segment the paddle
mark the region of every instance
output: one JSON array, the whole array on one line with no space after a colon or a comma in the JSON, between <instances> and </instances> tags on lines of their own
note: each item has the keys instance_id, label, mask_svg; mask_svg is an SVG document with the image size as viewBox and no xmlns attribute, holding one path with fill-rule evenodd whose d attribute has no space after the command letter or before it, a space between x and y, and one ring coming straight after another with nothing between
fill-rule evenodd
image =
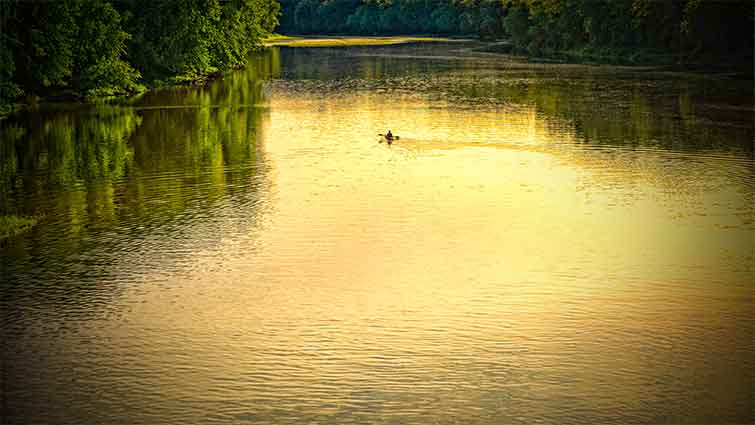
<instances>
[{"instance_id":1,"label":"paddle","mask_svg":"<svg viewBox=\"0 0 755 425\"><path fill-rule=\"evenodd\" d=\"M399 140L400 138L400 136L392 136L392 138L387 140L391 141L395 140ZM378 136L382 136L385 137L385 135L381 133L379 133ZM379 143L382 143L382 139L381 139Z\"/></svg>"}]
</instances>

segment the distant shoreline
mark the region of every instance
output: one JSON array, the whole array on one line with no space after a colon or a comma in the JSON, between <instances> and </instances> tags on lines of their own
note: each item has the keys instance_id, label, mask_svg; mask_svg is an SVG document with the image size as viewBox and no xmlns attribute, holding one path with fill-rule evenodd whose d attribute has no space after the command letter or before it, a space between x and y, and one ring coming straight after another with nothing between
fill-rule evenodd
<instances>
[{"instance_id":1,"label":"distant shoreline","mask_svg":"<svg viewBox=\"0 0 755 425\"><path fill-rule=\"evenodd\" d=\"M646 68L663 69L676 72L684 72L718 74L726 74L735 78L752 79L752 68L735 61L698 61L669 54L661 54L648 50L637 50L637 60L629 60L617 52L582 50L558 51L543 55L526 55L516 50L510 40L481 40L468 36L455 36L443 37L428 35L384 36L336 35L288 35L274 34L261 40L258 46L262 48L279 47L306 48L327 48L369 46L394 46L413 43L438 43L471 42L476 43L475 47L469 49L470 52L497 56L530 63L547 63L558 65L626 66L636 68ZM189 86L206 84L227 73L236 71L244 66L238 66L231 69L180 81L162 82L146 86L143 91L112 96L92 97L85 97L66 91L52 92L42 96L30 95L0 110L0 120L30 107L37 107L38 103L58 103L81 104L108 98L129 98L154 90L171 86Z\"/></svg>"},{"instance_id":2,"label":"distant shoreline","mask_svg":"<svg viewBox=\"0 0 755 425\"><path fill-rule=\"evenodd\" d=\"M409 36L367 36L345 35L294 35L290 36L276 35L263 40L263 45L267 47L334 47L357 46L394 45L411 43L416 42L442 42L465 41L471 41L474 39L468 38L455 38L417 35Z\"/></svg>"},{"instance_id":3,"label":"distant shoreline","mask_svg":"<svg viewBox=\"0 0 755 425\"><path fill-rule=\"evenodd\" d=\"M373 46L385 46L427 42L476 42L481 45L469 51L512 57L529 62L563 64L602 65L641 67L663 67L674 71L702 73L730 74L742 78L752 79L752 68L736 56L724 58L702 58L658 51L658 50L643 48L626 51L613 50L608 48L586 48L555 51L538 55L532 55L518 51L512 41L507 39L489 40L479 40L472 35L443 37L422 34L401 36L321 35L283 35L275 34L262 41L263 47L304 47L309 48L326 47Z\"/></svg>"}]
</instances>

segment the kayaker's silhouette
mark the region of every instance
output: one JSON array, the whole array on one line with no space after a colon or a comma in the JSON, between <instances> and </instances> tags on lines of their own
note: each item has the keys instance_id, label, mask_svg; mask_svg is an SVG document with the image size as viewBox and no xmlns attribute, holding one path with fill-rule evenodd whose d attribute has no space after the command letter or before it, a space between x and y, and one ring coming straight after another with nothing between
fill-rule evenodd
<instances>
[{"instance_id":1,"label":"kayaker's silhouette","mask_svg":"<svg viewBox=\"0 0 755 425\"><path fill-rule=\"evenodd\" d=\"M399 136L394 136L391 131L392 130L387 130L389 131L385 134L379 134L379 136L381 136L386 139L387 144L391 144L393 140L398 140L399 138ZM382 138L381 141L382 143Z\"/></svg>"}]
</instances>

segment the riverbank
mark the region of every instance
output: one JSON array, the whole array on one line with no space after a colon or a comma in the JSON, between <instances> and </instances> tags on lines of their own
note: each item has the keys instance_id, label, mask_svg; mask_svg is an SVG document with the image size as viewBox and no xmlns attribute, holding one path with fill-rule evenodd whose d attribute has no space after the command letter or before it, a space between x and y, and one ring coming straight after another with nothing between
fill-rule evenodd
<instances>
[{"instance_id":1,"label":"riverbank","mask_svg":"<svg viewBox=\"0 0 755 425\"><path fill-rule=\"evenodd\" d=\"M658 49L644 48L635 48L629 49L586 46L564 50L546 50L535 52L528 52L508 40L490 43L474 50L481 52L515 56L530 61L606 65L639 66L653 66L672 67L682 71L697 72L712 72L717 73L728 72L752 78L752 64L746 52L725 57L712 56L701 53L672 53Z\"/></svg>"},{"instance_id":2,"label":"riverbank","mask_svg":"<svg viewBox=\"0 0 755 425\"><path fill-rule=\"evenodd\" d=\"M18 103L34 103L23 96L37 96L42 99L61 96L63 101L82 101L84 97L100 98L128 96L144 91L143 85L159 79L178 79L180 84L208 80L215 72L231 69L246 62L249 53L261 46L260 40L272 32L278 24L280 6L277 1L231 2L217 0L191 3L178 7L172 2L126 2L111 0L93 1L47 2L43 8L35 2L15 0L3 3L0 21L4 34L0 39L0 110L6 114L18 110Z\"/></svg>"},{"instance_id":3,"label":"riverbank","mask_svg":"<svg viewBox=\"0 0 755 425\"><path fill-rule=\"evenodd\" d=\"M394 45L418 42L439 42L458 41L464 39L427 36L352 36L347 35L339 36L286 36L278 35L264 40L264 45L270 47L278 46L293 47L335 47L385 45Z\"/></svg>"},{"instance_id":4,"label":"riverbank","mask_svg":"<svg viewBox=\"0 0 755 425\"><path fill-rule=\"evenodd\" d=\"M37 109L41 104L52 103L85 104L123 100L134 98L153 90L169 87L192 86L205 85L229 73L240 70L244 66L236 66L225 70L217 70L209 73L192 75L186 74L172 76L164 79L159 79L138 85L138 89L127 92L110 92L99 95L85 95L66 89L53 89L43 93L26 95L9 104L0 104L0 120L4 119L13 114L29 109Z\"/></svg>"},{"instance_id":5,"label":"riverbank","mask_svg":"<svg viewBox=\"0 0 755 425\"><path fill-rule=\"evenodd\" d=\"M0 105L0 119L4 119L10 115L31 108L35 108L44 103L90 103L121 99L127 99L144 94L149 91L173 86L194 86L207 84L229 73L243 69L244 65L239 65L223 70L214 70L208 73L188 74L182 74L154 80L138 85L138 89L131 92L115 93L111 92L95 96L88 96L77 93L69 89L53 89L43 93L27 95L20 98L15 102L8 104ZM261 40L256 49L284 46L289 47L323 47L389 45L394 45L418 42L445 42L454 40L458 41L463 39L423 36L388 36L384 37L340 36L290 36L278 34L273 34Z\"/></svg>"},{"instance_id":6,"label":"riverbank","mask_svg":"<svg viewBox=\"0 0 755 425\"><path fill-rule=\"evenodd\" d=\"M566 50L545 50L530 52L517 46L510 40L481 41L471 37L440 37L420 34L407 36L369 36L347 35L285 35L275 34L262 41L263 45L269 47L281 46L290 47L338 47L361 46L381 46L423 42L453 42L474 41L478 44L468 50L474 52L505 55L532 62L549 62L583 64L635 66L654 66L673 67L680 71L705 72L729 72L752 77L752 67L745 53L724 57L707 56L699 52L682 54L649 48L616 48L585 46Z\"/></svg>"},{"instance_id":7,"label":"riverbank","mask_svg":"<svg viewBox=\"0 0 755 425\"><path fill-rule=\"evenodd\" d=\"M301 47L306 48L323 47L384 46L414 43L451 42L474 42L469 48L469 52L496 55L500 55L502 61L510 59L533 62L544 62L604 65L647 66L672 68L676 71L683 71L713 73L728 73L744 78L752 78L752 69L739 55L732 58L716 58L688 55L684 56L652 49L617 49L586 47L561 51L544 51L533 55L518 49L510 40L482 41L459 37L437 37L425 35L397 36L370 36L336 35L305 36L273 34L261 40L258 48L281 47ZM138 89L130 92L114 93L107 93L97 96L85 96L66 89L53 90L37 95L29 95L18 99L15 103L0 105L0 119L25 109L38 107L41 103L88 103L132 98L153 90L174 86L193 86L206 84L229 73L242 69L245 65L238 65L228 69L196 74L182 74L154 80L138 85Z\"/></svg>"}]
</instances>

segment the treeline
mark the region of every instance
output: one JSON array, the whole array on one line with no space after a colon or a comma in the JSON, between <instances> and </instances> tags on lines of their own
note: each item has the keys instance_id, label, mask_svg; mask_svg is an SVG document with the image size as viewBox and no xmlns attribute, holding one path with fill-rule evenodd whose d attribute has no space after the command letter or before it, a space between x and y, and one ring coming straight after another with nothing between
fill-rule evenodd
<instances>
[{"instance_id":1,"label":"treeline","mask_svg":"<svg viewBox=\"0 0 755 425\"><path fill-rule=\"evenodd\" d=\"M510 39L517 52L539 55L574 49L603 49L624 50L628 53L642 49L656 49L661 53L677 53L718 57L732 53L752 55L754 10L752 1L744 0L281 0L282 14L280 31L287 34L351 34L374 35L409 34L475 35L481 38Z\"/></svg>"},{"instance_id":2,"label":"treeline","mask_svg":"<svg viewBox=\"0 0 755 425\"><path fill-rule=\"evenodd\" d=\"M277 26L280 8L276 0L67 0L45 1L23 0L0 0L0 104L9 102L23 94L65 93L78 96L120 94L138 91L143 83L159 80L195 80L221 70L229 69L243 64L250 50L259 45L259 41Z\"/></svg>"},{"instance_id":3,"label":"treeline","mask_svg":"<svg viewBox=\"0 0 755 425\"><path fill-rule=\"evenodd\" d=\"M280 32L299 34L336 34L343 33L369 35L414 34L476 34L483 38L493 38L503 34L503 19L505 8L502 0L281 0L282 15Z\"/></svg>"},{"instance_id":4,"label":"treeline","mask_svg":"<svg viewBox=\"0 0 755 425\"><path fill-rule=\"evenodd\" d=\"M675 53L707 58L720 58L730 54L748 55L751 62L753 45L753 20L755 9L752 1L744 0L503 0L506 8L504 28L518 50L532 54L546 54L558 51L585 48L631 49L626 53L636 52L643 48L656 49L660 52Z\"/></svg>"}]
</instances>

